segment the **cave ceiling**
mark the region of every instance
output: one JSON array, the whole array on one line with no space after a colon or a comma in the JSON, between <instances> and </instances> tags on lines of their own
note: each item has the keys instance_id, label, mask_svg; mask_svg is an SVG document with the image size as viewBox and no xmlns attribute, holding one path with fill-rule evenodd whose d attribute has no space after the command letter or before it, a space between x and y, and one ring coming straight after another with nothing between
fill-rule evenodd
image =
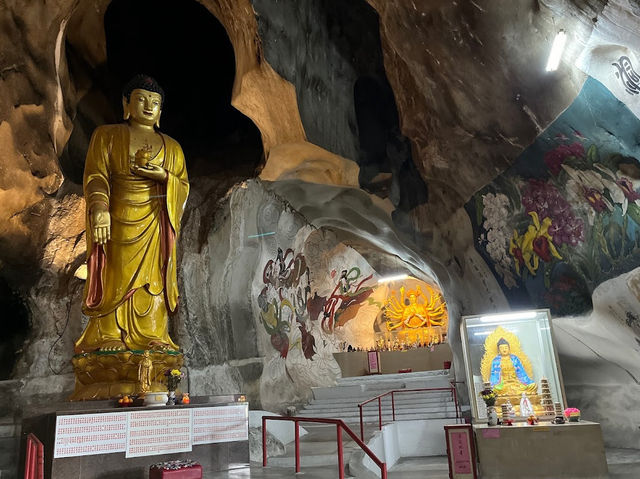
<instances>
[{"instance_id":1,"label":"cave ceiling","mask_svg":"<svg viewBox=\"0 0 640 479\"><path fill-rule=\"evenodd\" d=\"M266 0L203 0L196 2L219 21L234 51L235 80L230 85L230 103L258 128L263 162L268 162L271 151L312 151L306 147L285 149L283 145L312 143L333 154L358 164L360 187L389 199L395 208L412 215L414 228L425 234L461 207L477 191L510 166L516 157L576 98L587 76L573 65L607 2L603 0L477 0L462 2L423 0L359 0L345 3L336 0L275 2ZM117 120L119 115L95 89L109 72L108 51L103 21L109 0L70 1L36 2L24 9L17 1L6 3L0 11L0 35L3 47L0 57L0 148L3 153L0 181L0 242L6 249L1 264L15 269L39 264L53 228L48 219L68 195L75 195L74 207L82 207L77 159L69 160L70 151L77 157L95 124ZM568 32L569 42L560 70L550 73L543 71L550 45L559 28ZM74 223L76 229L62 236L81 239L82 226ZM80 111L84 100L95 107ZM630 15L637 5L628 1ZM254 163L254 174L263 166Z\"/></svg>"}]
</instances>

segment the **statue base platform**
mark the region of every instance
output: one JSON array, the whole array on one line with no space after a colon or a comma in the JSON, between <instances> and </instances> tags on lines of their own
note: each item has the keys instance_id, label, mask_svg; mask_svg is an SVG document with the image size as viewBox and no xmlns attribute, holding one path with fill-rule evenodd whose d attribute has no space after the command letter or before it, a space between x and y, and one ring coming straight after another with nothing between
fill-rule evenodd
<instances>
[{"instance_id":1,"label":"statue base platform","mask_svg":"<svg viewBox=\"0 0 640 479\"><path fill-rule=\"evenodd\" d=\"M140 363L144 357L144 351L128 350L115 352L99 351L74 355L72 361L75 377L75 390L69 399L73 401L114 399L122 395L141 394L138 377ZM183 357L182 353L171 351L150 351L149 355L153 365L151 386L147 392L167 392L165 371L172 369L180 369L183 364Z\"/></svg>"},{"instance_id":2,"label":"statue base platform","mask_svg":"<svg viewBox=\"0 0 640 479\"><path fill-rule=\"evenodd\" d=\"M521 393L516 395L512 395L498 396L496 400L496 409L500 417L501 411L501 406L509 401L511 404L517 416L520 417L520 402L522 398ZM527 396L532 405L535 416L539 417L548 416L545 412L544 408L541 404L541 395L527 395Z\"/></svg>"}]
</instances>

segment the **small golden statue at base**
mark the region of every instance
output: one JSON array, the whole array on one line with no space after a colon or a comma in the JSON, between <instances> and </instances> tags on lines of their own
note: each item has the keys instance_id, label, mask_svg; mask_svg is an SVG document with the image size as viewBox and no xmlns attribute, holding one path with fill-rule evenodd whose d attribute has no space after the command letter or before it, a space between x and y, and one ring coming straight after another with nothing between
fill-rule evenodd
<instances>
[{"instance_id":1,"label":"small golden statue at base","mask_svg":"<svg viewBox=\"0 0 640 479\"><path fill-rule=\"evenodd\" d=\"M485 353L481 361L481 372L483 381L488 382L497 396L496 404L500 406L509 402L519 411L523 393L528 399L528 405L531 405L536 413L542 412L540 397L537 392L537 386L533 379L533 371L530 360L521 348L520 342L516 335L499 326L487 338L484 345Z\"/></svg>"},{"instance_id":2,"label":"small golden statue at base","mask_svg":"<svg viewBox=\"0 0 640 479\"><path fill-rule=\"evenodd\" d=\"M185 161L181 147L176 141L158 131L164 92L153 78L138 74L123 89L124 123L99 127L94 131L87 154L83 181L87 212L87 279L84 292L83 313L89 317L87 326L75 345L76 356L72 360L76 377L76 390L71 399L108 399L120 394L132 394L137 387L139 367L149 358L159 371L182 366L182 357L178 347L169 336L168 317L177 309L178 301L176 242L180 232L180 224L189 190ZM163 391L157 380L147 377L143 383L153 391Z\"/></svg>"},{"instance_id":3,"label":"small golden statue at base","mask_svg":"<svg viewBox=\"0 0 640 479\"><path fill-rule=\"evenodd\" d=\"M143 394L150 391L152 380L153 363L150 358L150 354L148 350L146 350L143 355L143 357L139 364L138 373L139 392Z\"/></svg>"}]
</instances>

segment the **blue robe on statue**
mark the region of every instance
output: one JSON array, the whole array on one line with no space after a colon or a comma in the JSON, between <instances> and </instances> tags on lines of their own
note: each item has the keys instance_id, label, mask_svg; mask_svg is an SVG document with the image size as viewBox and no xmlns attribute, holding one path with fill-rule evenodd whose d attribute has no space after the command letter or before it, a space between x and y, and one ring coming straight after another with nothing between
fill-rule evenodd
<instances>
[{"instance_id":1,"label":"blue robe on statue","mask_svg":"<svg viewBox=\"0 0 640 479\"><path fill-rule=\"evenodd\" d=\"M522 384L527 385L534 383L527 374L520 360L517 356L510 354L510 358L513 364L517 378ZM490 383L492 387L496 386L502 382L501 373L501 362L502 356L498 355L493 359L491 367Z\"/></svg>"}]
</instances>

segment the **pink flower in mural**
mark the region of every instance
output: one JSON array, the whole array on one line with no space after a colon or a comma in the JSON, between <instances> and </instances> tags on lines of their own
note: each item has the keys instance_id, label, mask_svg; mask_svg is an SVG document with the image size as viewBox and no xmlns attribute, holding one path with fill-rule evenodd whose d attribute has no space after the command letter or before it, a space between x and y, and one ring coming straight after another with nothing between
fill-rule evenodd
<instances>
[{"instance_id":1,"label":"pink flower in mural","mask_svg":"<svg viewBox=\"0 0 640 479\"><path fill-rule=\"evenodd\" d=\"M601 192L594 188L584 188L583 193L585 198L594 210L599 213L608 210L608 205L601 193Z\"/></svg>"},{"instance_id":2,"label":"pink flower in mural","mask_svg":"<svg viewBox=\"0 0 640 479\"><path fill-rule=\"evenodd\" d=\"M544 161L548 168L555 177L562 171L562 166L566 159L572 157L584 157L585 153L583 145L577 142L569 145L562 144L556 147L556 148L545 153L544 157Z\"/></svg>"},{"instance_id":3,"label":"pink flower in mural","mask_svg":"<svg viewBox=\"0 0 640 479\"><path fill-rule=\"evenodd\" d=\"M626 164L620 166L631 174L626 174L620 170L616 171L615 173L608 168L601 164L597 163L593 165L600 170L607 178L611 179L617 188L610 182L607 186L612 190L612 198L615 202L620 204L622 209L622 214L625 215L627 211L629 202L633 202L640 207L640 194L636 191L640 186L640 179L633 180L631 176L640 177L640 170L634 165Z\"/></svg>"},{"instance_id":4,"label":"pink flower in mural","mask_svg":"<svg viewBox=\"0 0 640 479\"><path fill-rule=\"evenodd\" d=\"M610 200L605 195L605 191L609 194L614 203L621 204L625 215L628 201L621 190L614 181L609 180L593 170L578 170L566 165L561 166L569 174L569 179L566 184L567 191L570 201L578 207L582 206L583 210L587 216L590 225L593 225L596 213L601 213L605 211L613 211L614 206Z\"/></svg>"},{"instance_id":5,"label":"pink flower in mural","mask_svg":"<svg viewBox=\"0 0 640 479\"><path fill-rule=\"evenodd\" d=\"M635 191L631 180L625 177L621 177L616 180L616 184L620 187L628 201L636 201L640 199L640 195Z\"/></svg>"},{"instance_id":6,"label":"pink flower in mural","mask_svg":"<svg viewBox=\"0 0 640 479\"><path fill-rule=\"evenodd\" d=\"M582 219L577 217L570 211L570 215L559 216L557 222L551 224L548 230L554 241L554 243L559 245L566 244L572 246L576 246L585 240L584 228L584 223Z\"/></svg>"},{"instance_id":7,"label":"pink flower in mural","mask_svg":"<svg viewBox=\"0 0 640 479\"><path fill-rule=\"evenodd\" d=\"M550 218L552 222L549 228L549 232L555 244L559 246L563 244L575 246L584 241L584 222L576 216L569 202L565 199L554 185L541 180L534 179L530 179L525 189L522 194L522 203L527 213L535 212L539 218Z\"/></svg>"}]
</instances>

